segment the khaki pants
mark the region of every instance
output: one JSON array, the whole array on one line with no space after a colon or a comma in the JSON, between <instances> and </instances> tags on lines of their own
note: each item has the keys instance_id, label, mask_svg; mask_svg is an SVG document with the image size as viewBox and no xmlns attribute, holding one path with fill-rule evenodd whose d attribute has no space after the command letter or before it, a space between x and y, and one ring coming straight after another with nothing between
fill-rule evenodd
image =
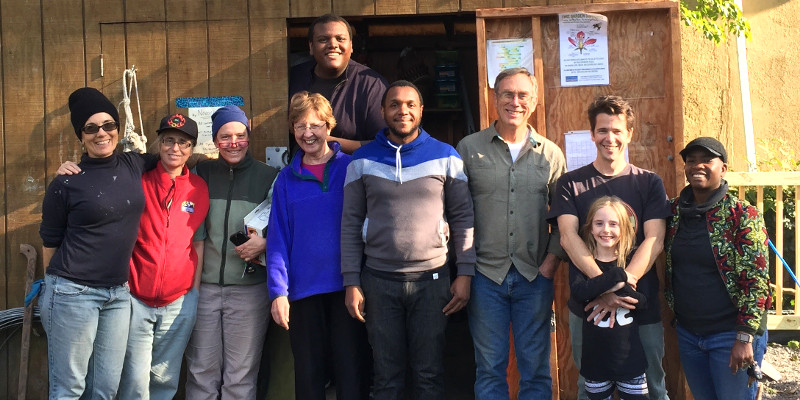
<instances>
[{"instance_id":1,"label":"khaki pants","mask_svg":"<svg viewBox=\"0 0 800 400\"><path fill-rule=\"evenodd\" d=\"M188 372L185 398L195 400L212 399L251 400L256 398L256 384L265 336L270 316L267 288L265 283L255 285L229 286L221 286L214 284L202 284L200 288L196 322L186 352Z\"/></svg>"}]
</instances>

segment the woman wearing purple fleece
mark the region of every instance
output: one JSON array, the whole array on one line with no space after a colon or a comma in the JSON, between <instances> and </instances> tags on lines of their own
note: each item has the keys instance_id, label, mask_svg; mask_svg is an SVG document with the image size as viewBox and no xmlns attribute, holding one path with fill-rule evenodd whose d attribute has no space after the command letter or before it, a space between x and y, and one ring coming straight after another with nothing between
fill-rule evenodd
<instances>
[{"instance_id":1,"label":"woman wearing purple fleece","mask_svg":"<svg viewBox=\"0 0 800 400\"><path fill-rule=\"evenodd\" d=\"M344 304L344 290L340 267L340 235L344 180L351 157L342 152L338 143L326 140L336 123L329 103L323 96L302 91L293 96L290 103L289 123L300 149L289 166L281 171L274 185L272 206L267 237L267 261L268 283L272 317L277 324L288 330L295 362L296 399L325 399L325 385L328 380L327 371L333 371L338 399L368 399L369 390L369 358L364 354L369 352L365 326L350 316Z\"/></svg>"}]
</instances>

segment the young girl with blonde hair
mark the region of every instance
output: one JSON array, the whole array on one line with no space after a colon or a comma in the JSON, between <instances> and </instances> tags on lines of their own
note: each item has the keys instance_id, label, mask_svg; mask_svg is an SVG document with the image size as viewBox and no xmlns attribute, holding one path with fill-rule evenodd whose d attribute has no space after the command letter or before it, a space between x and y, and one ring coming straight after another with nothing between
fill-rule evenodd
<instances>
[{"instance_id":1,"label":"young girl with blonde hair","mask_svg":"<svg viewBox=\"0 0 800 400\"><path fill-rule=\"evenodd\" d=\"M628 277L625 268L628 256L632 253L635 241L636 217L629 206L615 196L605 196L596 200L591 206L581 235L603 273L591 279L582 274L572 280L571 289L574 296L585 305L590 301L607 292L613 292L621 297L627 296L638 300L635 311L619 307L616 316L616 323L612 326L607 319L590 321L585 319L592 309L587 310L584 316L582 339L582 352L580 373L586 380L585 387L589 400L610 399L616 387L620 400L639 400L648 398L648 392L645 371L647 364L639 337L636 311L646 307L646 298L627 283Z\"/></svg>"}]
</instances>

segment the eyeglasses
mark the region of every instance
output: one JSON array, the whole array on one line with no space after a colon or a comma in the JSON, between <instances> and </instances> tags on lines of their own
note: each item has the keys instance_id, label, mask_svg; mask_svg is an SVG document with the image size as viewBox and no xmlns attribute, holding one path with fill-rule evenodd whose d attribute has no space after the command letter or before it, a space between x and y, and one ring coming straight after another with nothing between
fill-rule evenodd
<instances>
[{"instance_id":1,"label":"eyeglasses","mask_svg":"<svg viewBox=\"0 0 800 400\"><path fill-rule=\"evenodd\" d=\"M114 121L110 121L99 125L92 123L86 125L81 128L82 131L89 134L95 134L99 132L100 128L107 132L110 132L119 128L119 124Z\"/></svg>"},{"instance_id":2,"label":"eyeglasses","mask_svg":"<svg viewBox=\"0 0 800 400\"><path fill-rule=\"evenodd\" d=\"M242 141L228 142L221 142L221 141L217 143L218 147L222 149L225 149L233 147L244 148L248 147L249 144L249 140L240 140Z\"/></svg>"},{"instance_id":3,"label":"eyeglasses","mask_svg":"<svg viewBox=\"0 0 800 400\"><path fill-rule=\"evenodd\" d=\"M327 128L327 124L326 123L322 123L320 124L316 124L304 125L300 124L294 125L294 130L298 132L313 131L311 132L317 133Z\"/></svg>"},{"instance_id":4,"label":"eyeglasses","mask_svg":"<svg viewBox=\"0 0 800 400\"><path fill-rule=\"evenodd\" d=\"M500 99L508 102L513 101L515 97L517 98L520 103L525 104L531 101L533 98L532 94L527 92L522 92L504 91L499 94Z\"/></svg>"},{"instance_id":5,"label":"eyeglasses","mask_svg":"<svg viewBox=\"0 0 800 400\"><path fill-rule=\"evenodd\" d=\"M166 147L171 148L177 143L180 149L187 149L193 146L191 141L183 139L176 139L172 137L165 137L161 139L161 144Z\"/></svg>"}]
</instances>

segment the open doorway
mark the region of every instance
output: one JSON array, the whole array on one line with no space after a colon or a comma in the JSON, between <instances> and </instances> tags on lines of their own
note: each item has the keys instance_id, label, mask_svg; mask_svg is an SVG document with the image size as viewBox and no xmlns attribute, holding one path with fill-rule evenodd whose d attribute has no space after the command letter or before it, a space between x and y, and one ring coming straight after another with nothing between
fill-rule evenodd
<instances>
[{"instance_id":1,"label":"open doorway","mask_svg":"<svg viewBox=\"0 0 800 400\"><path fill-rule=\"evenodd\" d=\"M415 16L368 16L344 17L353 27L356 33L353 39L353 60L368 66L382 75L390 82L400 79L409 80L419 87L424 99L423 128L438 139L455 146L461 138L478 130L479 115L478 110L477 57L475 13L460 13L456 14ZM307 39L308 27L314 18L287 19L290 67L310 58Z\"/></svg>"}]
</instances>

